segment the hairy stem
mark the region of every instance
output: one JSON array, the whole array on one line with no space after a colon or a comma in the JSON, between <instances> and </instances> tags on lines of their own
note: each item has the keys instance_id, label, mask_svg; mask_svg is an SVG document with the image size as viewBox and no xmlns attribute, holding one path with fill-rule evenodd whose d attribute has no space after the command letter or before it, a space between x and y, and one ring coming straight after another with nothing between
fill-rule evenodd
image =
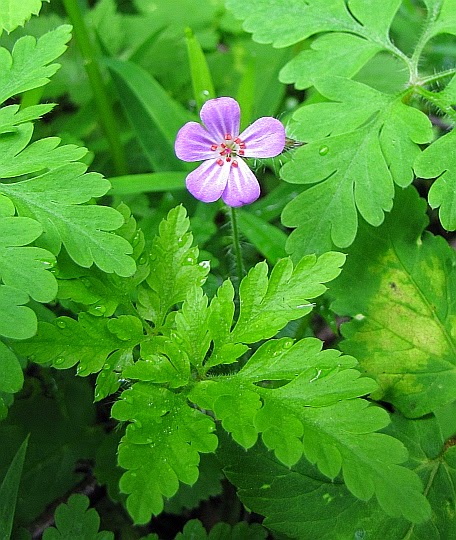
<instances>
[{"instance_id":1,"label":"hairy stem","mask_svg":"<svg viewBox=\"0 0 456 540\"><path fill-rule=\"evenodd\" d=\"M245 271L242 257L242 253L240 243L240 239L237 221L237 209L230 206L230 215L232 234L232 240L234 256L235 256L236 272L239 284L244 276Z\"/></svg>"},{"instance_id":2,"label":"hairy stem","mask_svg":"<svg viewBox=\"0 0 456 540\"><path fill-rule=\"evenodd\" d=\"M84 61L84 65L88 76L99 115L99 120L108 142L115 169L117 175L127 174L128 171L124 152L119 135L119 131L115 117L113 113L112 104L103 80L99 64L96 57L96 53L91 41L90 36L77 0L63 0L64 7L73 27L76 40Z\"/></svg>"},{"instance_id":3,"label":"hairy stem","mask_svg":"<svg viewBox=\"0 0 456 540\"><path fill-rule=\"evenodd\" d=\"M449 104L440 98L438 94L430 91L420 86L415 86L414 90L417 94L423 97L433 105L438 108L452 120L456 123L456 110Z\"/></svg>"}]
</instances>

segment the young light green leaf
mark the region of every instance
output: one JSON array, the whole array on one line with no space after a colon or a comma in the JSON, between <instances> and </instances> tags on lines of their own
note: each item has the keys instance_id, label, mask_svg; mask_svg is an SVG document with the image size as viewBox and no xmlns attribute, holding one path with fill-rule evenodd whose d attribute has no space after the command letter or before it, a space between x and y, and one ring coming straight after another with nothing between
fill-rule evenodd
<instances>
[{"instance_id":1,"label":"young light green leaf","mask_svg":"<svg viewBox=\"0 0 456 540\"><path fill-rule=\"evenodd\" d=\"M435 178L428 195L429 205L433 208L439 208L439 214L440 220L444 228L448 230L456 230L456 161L453 150L456 143L456 132L453 130L438 139L425 149L417 158L414 164L414 169L417 175L423 178Z\"/></svg>"},{"instance_id":2,"label":"young light green leaf","mask_svg":"<svg viewBox=\"0 0 456 540\"><path fill-rule=\"evenodd\" d=\"M53 324L45 322L39 322L37 335L30 340L18 342L14 346L15 350L37 363L51 363L56 369L67 369L79 363L77 373L82 377L101 370L107 358L117 351L121 351L123 355L129 355L131 362L132 349L144 339L141 322L136 317L123 315L115 319L107 319L80 313L78 322L68 317L59 317Z\"/></svg>"},{"instance_id":3,"label":"young light green leaf","mask_svg":"<svg viewBox=\"0 0 456 540\"><path fill-rule=\"evenodd\" d=\"M18 492L21 479L24 462L28 444L28 435L16 453L12 461L7 470L0 487L0 530L1 538L6 540L10 538L12 530Z\"/></svg>"},{"instance_id":4,"label":"young light green leaf","mask_svg":"<svg viewBox=\"0 0 456 540\"><path fill-rule=\"evenodd\" d=\"M54 108L54 104L41 104L30 106L20 110L19 105L12 105L6 106L0 109L0 134L16 131L15 126L35 120L49 112Z\"/></svg>"},{"instance_id":5,"label":"young light green leaf","mask_svg":"<svg viewBox=\"0 0 456 540\"><path fill-rule=\"evenodd\" d=\"M240 316L230 336L230 342L251 343L273 336L290 321L300 318L310 312L314 305L308 301L323 294L326 288L323 284L333 279L338 275L345 259L343 254L335 252L328 252L318 258L312 255L307 256L301 259L294 269L290 258L280 260L273 269L268 280L268 269L266 263L258 263L242 281L240 287Z\"/></svg>"},{"instance_id":6,"label":"young light green leaf","mask_svg":"<svg viewBox=\"0 0 456 540\"><path fill-rule=\"evenodd\" d=\"M0 35L2 30L4 30L9 33L16 29L19 26L23 26L26 21L29 20L32 15L38 15L41 8L42 2L44 0L27 0L23 1L13 0L5 0L2 5L2 8L0 12Z\"/></svg>"},{"instance_id":7,"label":"young light green leaf","mask_svg":"<svg viewBox=\"0 0 456 540\"><path fill-rule=\"evenodd\" d=\"M455 399L456 383L454 323L456 319L454 293L456 289L456 258L454 252L443 239L422 232L427 222L424 203L413 188L397 192L397 203L383 225L376 230L364 225L356 241L348 251L348 262L341 276L332 284L331 293L336 299L332 307L338 314L353 316L352 322L342 325L342 333L346 339L341 344L341 349L358 358L362 370L378 381L381 391L375 396L392 403L407 416L420 417Z\"/></svg>"},{"instance_id":8,"label":"young light green leaf","mask_svg":"<svg viewBox=\"0 0 456 540\"><path fill-rule=\"evenodd\" d=\"M0 48L0 69L2 76L0 83L0 104L15 95L47 84L50 78L58 69L60 65L51 63L66 50L66 44L71 37L71 25L63 25L45 34L37 40L31 36L24 36L17 41L11 53L6 48Z\"/></svg>"},{"instance_id":9,"label":"young light green leaf","mask_svg":"<svg viewBox=\"0 0 456 540\"><path fill-rule=\"evenodd\" d=\"M170 211L166 219L161 222L159 229L159 235L154 240L150 254L150 273L147 279L147 286L143 285L139 290L139 307L143 316L147 319L153 321L156 326L161 326L170 308L177 303L183 301L188 293L195 285L200 286L205 280L209 268L197 262L199 252L197 248L192 248L193 236L188 232L189 222L185 210L181 205Z\"/></svg>"},{"instance_id":10,"label":"young light green leaf","mask_svg":"<svg viewBox=\"0 0 456 540\"><path fill-rule=\"evenodd\" d=\"M122 400L115 403L112 409L113 417L130 423L119 447L119 465L127 470L120 482L120 489L128 494L127 507L135 522L139 524L148 522L153 514L159 514L163 508L163 497L171 497L177 492L180 482L193 485L198 477L199 453L213 452L217 446L217 438L213 432L215 427L214 420L188 405L185 395L176 393L149 383L139 382L122 394Z\"/></svg>"},{"instance_id":11,"label":"young light green leaf","mask_svg":"<svg viewBox=\"0 0 456 540\"><path fill-rule=\"evenodd\" d=\"M316 84L318 91L333 101L304 106L295 115L296 124L293 128L298 139L310 142L296 151L291 161L284 165L281 176L290 183L315 184L303 192L285 207L281 218L286 226L298 227L288 239L287 250L298 255L331 249L333 243L339 247L347 247L353 242L358 226L358 211L368 223L377 226L383 222L384 213L391 210L394 196L394 184L404 187L413 181L413 163L420 151L419 144L429 142L433 136L429 119L418 110L404 105L397 96L389 96L360 83L337 77L321 78ZM310 209L303 213L302 208Z\"/></svg>"},{"instance_id":12,"label":"young light green leaf","mask_svg":"<svg viewBox=\"0 0 456 540\"><path fill-rule=\"evenodd\" d=\"M60 504L55 511L55 521L56 527L49 527L44 531L43 540L114 540L114 533L107 531L98 532L100 525L100 518L97 512L94 508L89 509L90 502L87 496L80 494L74 494L69 497L67 504Z\"/></svg>"},{"instance_id":13,"label":"young light green leaf","mask_svg":"<svg viewBox=\"0 0 456 540\"><path fill-rule=\"evenodd\" d=\"M88 267L95 263L102 270L109 273L114 272L122 276L131 276L135 270L134 260L128 256L132 251L130 244L123 238L110 232L120 228L124 222L122 215L113 208L86 204L91 198L103 195L109 188L109 183L96 173L85 173L87 167L82 163L68 163L50 170L36 177L14 183L0 184L0 191L14 202L19 215L34 218L43 225L44 234L41 244L53 253L58 254L63 243L68 253L80 266ZM24 170L28 170L26 150L22 153ZM47 162L43 161L43 166L47 167Z\"/></svg>"}]
</instances>

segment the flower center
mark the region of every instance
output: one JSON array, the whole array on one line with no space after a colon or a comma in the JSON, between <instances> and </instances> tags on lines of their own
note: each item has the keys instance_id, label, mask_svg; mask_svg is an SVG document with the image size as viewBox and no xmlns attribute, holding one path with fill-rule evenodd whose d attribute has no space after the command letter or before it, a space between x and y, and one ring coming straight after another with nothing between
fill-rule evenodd
<instances>
[{"instance_id":1,"label":"flower center","mask_svg":"<svg viewBox=\"0 0 456 540\"><path fill-rule=\"evenodd\" d=\"M238 161L232 157L239 156L244 156L246 144L238 137L233 138L231 134L226 134L222 143L216 144L211 145L211 150L218 153L220 156L217 160L217 165L223 166L224 162L228 162L234 167L238 167Z\"/></svg>"}]
</instances>

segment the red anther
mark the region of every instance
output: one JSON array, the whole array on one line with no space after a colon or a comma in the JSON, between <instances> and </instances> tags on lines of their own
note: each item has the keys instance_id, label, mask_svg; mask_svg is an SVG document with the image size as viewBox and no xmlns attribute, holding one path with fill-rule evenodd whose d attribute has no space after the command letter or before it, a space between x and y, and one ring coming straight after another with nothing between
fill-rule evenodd
<instances>
[{"instance_id":1,"label":"red anther","mask_svg":"<svg viewBox=\"0 0 456 540\"><path fill-rule=\"evenodd\" d=\"M239 137L236 137L234 140L234 141L236 144L240 144L242 142Z\"/></svg>"},{"instance_id":2,"label":"red anther","mask_svg":"<svg viewBox=\"0 0 456 540\"><path fill-rule=\"evenodd\" d=\"M223 148L226 148L226 145L223 143L222 143L219 145Z\"/></svg>"},{"instance_id":3,"label":"red anther","mask_svg":"<svg viewBox=\"0 0 456 540\"><path fill-rule=\"evenodd\" d=\"M226 140L232 140L232 136L230 134L226 134L224 138Z\"/></svg>"},{"instance_id":4,"label":"red anther","mask_svg":"<svg viewBox=\"0 0 456 540\"><path fill-rule=\"evenodd\" d=\"M231 157L226 157L226 162L230 162L231 161Z\"/></svg>"},{"instance_id":5,"label":"red anther","mask_svg":"<svg viewBox=\"0 0 456 540\"><path fill-rule=\"evenodd\" d=\"M220 153L220 155L224 156L225 155L229 152L225 149L226 150L222 150Z\"/></svg>"},{"instance_id":6,"label":"red anther","mask_svg":"<svg viewBox=\"0 0 456 540\"><path fill-rule=\"evenodd\" d=\"M238 162L235 160L233 160L232 165L234 167L238 167Z\"/></svg>"},{"instance_id":7,"label":"red anther","mask_svg":"<svg viewBox=\"0 0 456 540\"><path fill-rule=\"evenodd\" d=\"M211 150L213 151L217 150L218 146L217 144L213 144L212 146L211 144Z\"/></svg>"},{"instance_id":8,"label":"red anther","mask_svg":"<svg viewBox=\"0 0 456 540\"><path fill-rule=\"evenodd\" d=\"M217 159L216 163L220 166L223 166L223 159Z\"/></svg>"},{"instance_id":9,"label":"red anther","mask_svg":"<svg viewBox=\"0 0 456 540\"><path fill-rule=\"evenodd\" d=\"M243 142L240 142L239 145L240 148L245 148L246 146L247 145Z\"/></svg>"},{"instance_id":10,"label":"red anther","mask_svg":"<svg viewBox=\"0 0 456 540\"><path fill-rule=\"evenodd\" d=\"M241 149L237 151L238 155L243 156L245 153L245 151Z\"/></svg>"}]
</instances>

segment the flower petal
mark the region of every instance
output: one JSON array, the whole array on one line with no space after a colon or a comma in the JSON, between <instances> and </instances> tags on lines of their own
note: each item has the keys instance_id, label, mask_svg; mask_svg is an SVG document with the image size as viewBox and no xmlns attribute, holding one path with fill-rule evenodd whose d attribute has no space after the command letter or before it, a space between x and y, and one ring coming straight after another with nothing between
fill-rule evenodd
<instances>
[{"instance_id":1,"label":"flower petal","mask_svg":"<svg viewBox=\"0 0 456 540\"><path fill-rule=\"evenodd\" d=\"M242 159L237 158L238 167L231 167L227 183L222 195L224 201L228 206L236 207L252 203L260 196L260 187L258 181L253 173Z\"/></svg>"},{"instance_id":2,"label":"flower petal","mask_svg":"<svg viewBox=\"0 0 456 540\"><path fill-rule=\"evenodd\" d=\"M176 137L175 146L175 152L178 158L184 161L191 162L214 158L215 156L215 152L211 150L211 145L217 143L204 128L198 122L188 122L180 129Z\"/></svg>"},{"instance_id":3,"label":"flower petal","mask_svg":"<svg viewBox=\"0 0 456 540\"><path fill-rule=\"evenodd\" d=\"M203 122L211 136L216 137L218 143L222 142L226 134L230 134L233 138L238 137L240 125L240 108L238 102L232 98L228 97L222 97L209 100L202 106L200 115Z\"/></svg>"},{"instance_id":4,"label":"flower petal","mask_svg":"<svg viewBox=\"0 0 456 540\"><path fill-rule=\"evenodd\" d=\"M278 155L283 151L285 144L285 129L280 121L271 117L261 117L243 131L238 137L245 143L244 157L254 157L263 158L274 157Z\"/></svg>"},{"instance_id":5,"label":"flower petal","mask_svg":"<svg viewBox=\"0 0 456 540\"><path fill-rule=\"evenodd\" d=\"M188 190L193 196L199 200L207 203L216 201L220 198L226 186L231 164L225 162L221 167L214 158L206 161L188 175L186 179L186 186Z\"/></svg>"}]
</instances>

